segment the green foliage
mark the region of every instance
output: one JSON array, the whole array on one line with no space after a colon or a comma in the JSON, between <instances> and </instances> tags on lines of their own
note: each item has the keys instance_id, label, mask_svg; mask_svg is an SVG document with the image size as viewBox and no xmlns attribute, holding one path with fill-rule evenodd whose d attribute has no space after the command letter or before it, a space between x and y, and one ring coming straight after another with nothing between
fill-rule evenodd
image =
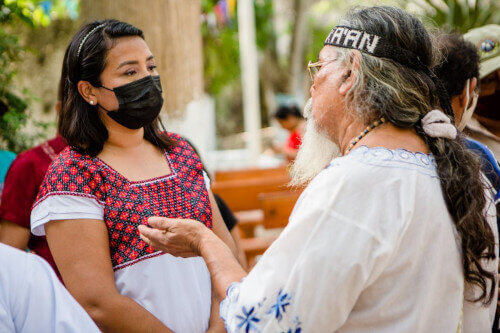
<instances>
[{"instance_id":1,"label":"green foliage","mask_svg":"<svg viewBox=\"0 0 500 333\"><path fill-rule=\"evenodd\" d=\"M202 0L202 11L206 18L202 25L202 30L204 58L204 74L206 91L214 95L218 95L224 87L235 84L239 84L240 73L239 56L238 22L236 13L223 24L216 22L213 12L217 1L213 0ZM255 6L256 40L257 46L259 50L269 50L274 48L276 38L272 21L273 9L272 0L258 0L254 2Z\"/></svg>"},{"instance_id":2,"label":"green foliage","mask_svg":"<svg viewBox=\"0 0 500 333\"><path fill-rule=\"evenodd\" d=\"M318 55L322 48L323 48L326 36L330 33L331 29L330 27L312 27L312 35L311 40L309 46L306 51L306 59L313 62L317 61Z\"/></svg>"},{"instance_id":3,"label":"green foliage","mask_svg":"<svg viewBox=\"0 0 500 333\"><path fill-rule=\"evenodd\" d=\"M16 74L14 65L21 60L23 54L28 50L21 43L18 36L14 34L16 25L23 23L33 28L48 26L55 19L74 16L74 12L78 7L78 0L54 0L50 1L34 0L0 0L0 147L18 153L31 146L36 139L43 135L39 133L29 135L20 133L29 118L28 107L33 98L27 90L18 91L13 84L13 80ZM37 128L44 130L48 124L38 123Z\"/></svg>"},{"instance_id":4,"label":"green foliage","mask_svg":"<svg viewBox=\"0 0 500 333\"><path fill-rule=\"evenodd\" d=\"M453 30L464 33L471 29L489 24L500 24L500 3L496 0L423 0L417 2L409 0L402 0L403 6L416 5L424 14L424 16L432 20L437 26L442 27L448 30Z\"/></svg>"},{"instance_id":5,"label":"green foliage","mask_svg":"<svg viewBox=\"0 0 500 333\"><path fill-rule=\"evenodd\" d=\"M203 26L202 31L203 31L204 57L204 68L205 86L207 91L212 94L219 94L224 87L233 83L239 78L240 74L239 57L238 34L237 30L229 28L214 32L208 32L209 27Z\"/></svg>"},{"instance_id":6,"label":"green foliage","mask_svg":"<svg viewBox=\"0 0 500 333\"><path fill-rule=\"evenodd\" d=\"M276 35L273 23L273 5L272 0L259 0L255 2L255 14L256 36L256 43L259 50L267 50L271 49L274 50L275 48Z\"/></svg>"}]
</instances>

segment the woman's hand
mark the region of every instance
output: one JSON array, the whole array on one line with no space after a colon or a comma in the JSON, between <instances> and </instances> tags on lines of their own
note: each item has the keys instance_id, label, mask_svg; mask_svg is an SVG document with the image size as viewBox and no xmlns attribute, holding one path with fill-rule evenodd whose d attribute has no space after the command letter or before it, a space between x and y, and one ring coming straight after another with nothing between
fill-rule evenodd
<instances>
[{"instance_id":1,"label":"woman's hand","mask_svg":"<svg viewBox=\"0 0 500 333\"><path fill-rule=\"evenodd\" d=\"M204 236L211 234L210 230L201 223L197 221L188 219L174 219L162 217L150 217L147 222L152 228L142 225L139 226L140 236L143 240L154 248L165 252L177 257L192 257L201 255L201 241Z\"/></svg>"}]
</instances>

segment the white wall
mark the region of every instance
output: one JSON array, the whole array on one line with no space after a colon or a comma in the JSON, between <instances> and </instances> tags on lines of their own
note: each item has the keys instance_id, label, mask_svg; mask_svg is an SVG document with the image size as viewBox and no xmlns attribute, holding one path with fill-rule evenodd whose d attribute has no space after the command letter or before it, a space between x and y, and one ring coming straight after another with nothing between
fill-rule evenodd
<instances>
[{"instance_id":1,"label":"white wall","mask_svg":"<svg viewBox=\"0 0 500 333\"><path fill-rule=\"evenodd\" d=\"M180 134L195 145L200 154L200 156L204 162L207 157L208 152L216 149L216 134L215 111L215 104L213 98L207 95L203 95L202 97L189 103L182 118L172 116L163 114L162 117L167 130Z\"/></svg>"}]
</instances>

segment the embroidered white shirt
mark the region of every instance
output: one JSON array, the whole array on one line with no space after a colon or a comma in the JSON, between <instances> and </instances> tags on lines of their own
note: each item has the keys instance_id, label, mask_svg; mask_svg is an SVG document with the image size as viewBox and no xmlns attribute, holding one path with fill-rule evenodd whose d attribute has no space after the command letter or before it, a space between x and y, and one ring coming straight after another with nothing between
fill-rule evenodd
<instances>
[{"instance_id":1,"label":"embroidered white shirt","mask_svg":"<svg viewBox=\"0 0 500 333\"><path fill-rule=\"evenodd\" d=\"M401 150L360 147L344 157L336 159L311 182L298 201L287 226L278 239L268 250L243 282L232 284L221 306L221 314L230 332L456 332L459 324L464 290L464 283L459 242L454 224L444 202L433 156ZM496 300L496 294L490 307L475 307L472 323L469 305L464 307L463 332L481 332L491 328ZM495 209L491 199L488 208L488 221L496 225ZM493 259L488 267L494 271L498 261Z\"/></svg>"}]
</instances>

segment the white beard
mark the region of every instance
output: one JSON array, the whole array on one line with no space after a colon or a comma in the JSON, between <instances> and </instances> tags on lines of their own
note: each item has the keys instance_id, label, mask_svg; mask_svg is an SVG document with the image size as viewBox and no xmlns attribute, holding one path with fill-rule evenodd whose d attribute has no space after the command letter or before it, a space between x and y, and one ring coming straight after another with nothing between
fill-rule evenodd
<instances>
[{"instance_id":1,"label":"white beard","mask_svg":"<svg viewBox=\"0 0 500 333\"><path fill-rule=\"evenodd\" d=\"M291 186L305 186L329 164L334 157L339 156L339 150L336 144L332 142L329 138L319 131L310 114L312 106L311 100L310 98L304 109L304 115L307 119L306 130L296 158L292 165L290 172L292 179L290 183Z\"/></svg>"}]
</instances>

